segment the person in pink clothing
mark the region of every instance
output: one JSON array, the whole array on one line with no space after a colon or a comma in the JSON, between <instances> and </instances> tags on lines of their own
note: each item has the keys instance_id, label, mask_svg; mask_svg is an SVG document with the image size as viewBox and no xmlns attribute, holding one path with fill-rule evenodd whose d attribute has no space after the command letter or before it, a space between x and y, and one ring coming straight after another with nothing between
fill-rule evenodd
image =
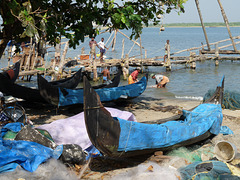
<instances>
[{"instance_id":1,"label":"person in pink clothing","mask_svg":"<svg viewBox=\"0 0 240 180\"><path fill-rule=\"evenodd\" d=\"M138 68L130 74L132 75L129 75L128 82L128 84L132 84L137 82L138 81L137 77L138 79L138 75L141 69L140 67L136 67Z\"/></svg>"}]
</instances>

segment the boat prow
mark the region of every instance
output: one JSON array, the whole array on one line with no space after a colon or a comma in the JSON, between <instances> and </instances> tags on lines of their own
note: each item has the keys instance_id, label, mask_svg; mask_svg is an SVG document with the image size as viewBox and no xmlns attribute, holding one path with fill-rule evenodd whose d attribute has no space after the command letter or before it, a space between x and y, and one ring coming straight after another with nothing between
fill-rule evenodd
<instances>
[{"instance_id":1,"label":"boat prow","mask_svg":"<svg viewBox=\"0 0 240 180\"><path fill-rule=\"evenodd\" d=\"M112 120L112 116L111 115L103 106L98 95L92 87L86 77L84 75L83 79L84 85L84 107L85 123L87 126L87 131L89 135L89 137L93 145L99 149L100 151L105 153L109 155L110 156L113 150L117 148L118 146L118 142L120 131L120 126L118 121L116 121Z\"/></svg>"}]
</instances>

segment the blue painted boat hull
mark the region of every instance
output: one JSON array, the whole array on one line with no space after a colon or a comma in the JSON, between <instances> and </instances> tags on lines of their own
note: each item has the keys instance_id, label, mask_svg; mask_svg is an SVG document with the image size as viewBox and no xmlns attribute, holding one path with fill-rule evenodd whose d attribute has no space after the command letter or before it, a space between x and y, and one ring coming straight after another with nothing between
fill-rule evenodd
<instances>
[{"instance_id":1,"label":"blue painted boat hull","mask_svg":"<svg viewBox=\"0 0 240 180\"><path fill-rule=\"evenodd\" d=\"M134 98L139 96L145 91L147 84L147 78L145 75L139 82L132 84L124 86L117 87L111 88L97 89L95 90L98 94L102 102L106 102L115 100L120 99L127 99ZM71 90L73 89L64 89L64 93L59 87L59 99L58 106L64 106L76 104L83 104L84 102L83 93L83 89Z\"/></svg>"}]
</instances>

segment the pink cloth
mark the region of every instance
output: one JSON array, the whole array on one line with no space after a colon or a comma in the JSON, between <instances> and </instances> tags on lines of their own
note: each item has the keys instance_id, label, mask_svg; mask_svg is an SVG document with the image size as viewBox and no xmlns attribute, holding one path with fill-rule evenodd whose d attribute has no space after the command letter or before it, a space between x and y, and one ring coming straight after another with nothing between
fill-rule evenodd
<instances>
[{"instance_id":1,"label":"pink cloth","mask_svg":"<svg viewBox=\"0 0 240 180\"><path fill-rule=\"evenodd\" d=\"M49 124L45 124L37 127L37 128L46 130L49 132L56 144L60 145L63 144L77 144L84 149L85 149L92 145L92 144L88 136L88 135L85 124L84 116L84 112L82 112L74 116L64 119L57 120ZM131 113L126 111L122 111L114 108L106 108L111 114L114 117L116 117L130 121L136 121L136 120L135 116Z\"/></svg>"}]
</instances>

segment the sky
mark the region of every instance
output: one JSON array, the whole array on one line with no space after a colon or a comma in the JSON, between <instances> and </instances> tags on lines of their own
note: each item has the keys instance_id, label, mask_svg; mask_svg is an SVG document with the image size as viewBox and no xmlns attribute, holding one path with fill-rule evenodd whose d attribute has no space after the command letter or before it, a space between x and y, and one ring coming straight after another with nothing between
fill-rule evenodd
<instances>
[{"instance_id":1,"label":"sky","mask_svg":"<svg viewBox=\"0 0 240 180\"><path fill-rule=\"evenodd\" d=\"M163 23L200 23L198 12L196 7L195 0L188 0L184 5L185 9L185 13L181 13L180 15L175 11L173 11L169 14L165 14L164 16ZM204 22L224 22L222 16L220 8L217 0L199 0L199 4L202 16ZM220 0L221 3L227 16L229 22L240 22L240 9L239 11L240 4L240 0ZM0 16L0 23L2 23L2 20ZM116 0L117 2L121 2L121 0Z\"/></svg>"},{"instance_id":2,"label":"sky","mask_svg":"<svg viewBox=\"0 0 240 180\"><path fill-rule=\"evenodd\" d=\"M199 16L195 2L195 0L188 0L184 5L185 9L185 13L181 13L179 16L176 11L173 11L169 14L165 14L164 16L163 23L167 23L165 24L172 23L200 23L200 19ZM203 20L203 22L224 22L220 8L217 0L199 0L199 5L201 12ZM240 22L240 8L239 10L240 4L240 0L220 0L220 1L227 16L229 22Z\"/></svg>"}]
</instances>

